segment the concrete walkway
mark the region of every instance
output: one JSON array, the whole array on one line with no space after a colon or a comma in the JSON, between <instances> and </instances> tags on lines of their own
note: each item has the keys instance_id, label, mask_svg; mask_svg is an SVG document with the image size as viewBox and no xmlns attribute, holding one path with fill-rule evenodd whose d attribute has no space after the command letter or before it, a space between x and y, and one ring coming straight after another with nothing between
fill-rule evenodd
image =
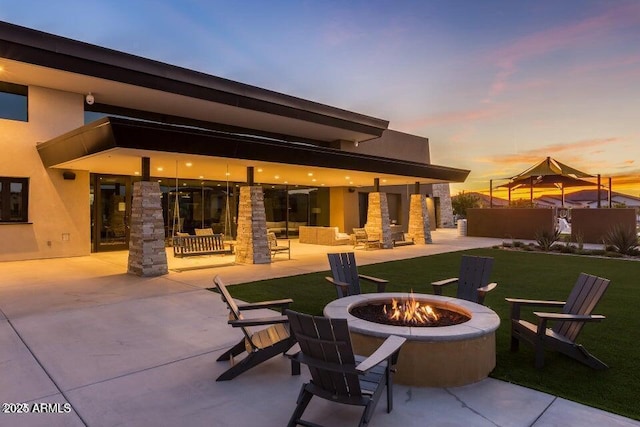
<instances>
[{"instance_id":1,"label":"concrete walkway","mask_svg":"<svg viewBox=\"0 0 640 427\"><path fill-rule=\"evenodd\" d=\"M205 290L219 273L229 284L327 270L326 252L349 248L293 244L291 261L282 255L271 265L232 266L233 257L200 257L177 260L169 255L170 274L156 278L139 278L126 274L127 252L104 253L76 258L0 263L0 403L4 402L0 416L0 426L284 426L293 410L301 384L309 377L305 369L300 377L290 377L288 359L277 357L229 382L218 383L214 379L229 366L224 362L216 362L217 355L240 339L240 332L227 326L227 310L217 295ZM640 426L638 422L491 378L469 386L448 389L418 388L395 385L395 411L386 415L384 400L379 404L370 426ZM496 244L494 239L459 237L454 230L439 230L433 234L434 245L396 248L392 250L356 251L359 265ZM359 409L314 399L306 413L308 419L330 426L358 425ZM22 409L46 411L50 413L6 414Z\"/></svg>"}]
</instances>

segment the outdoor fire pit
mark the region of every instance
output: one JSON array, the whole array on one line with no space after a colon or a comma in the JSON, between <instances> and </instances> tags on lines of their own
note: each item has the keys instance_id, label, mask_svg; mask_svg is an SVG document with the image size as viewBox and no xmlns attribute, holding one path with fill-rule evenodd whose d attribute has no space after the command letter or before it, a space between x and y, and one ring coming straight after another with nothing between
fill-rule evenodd
<instances>
[{"instance_id":1,"label":"outdoor fire pit","mask_svg":"<svg viewBox=\"0 0 640 427\"><path fill-rule=\"evenodd\" d=\"M469 384L486 378L495 366L495 333L501 321L495 312L484 306L464 300L434 295L397 293L375 293L358 295L337 299L326 306L323 313L327 318L347 318L355 352L364 355L370 355L390 335L398 335L407 339L400 353L395 381L400 384L418 386L451 387ZM415 320L416 316L427 320Z\"/></svg>"}]
</instances>

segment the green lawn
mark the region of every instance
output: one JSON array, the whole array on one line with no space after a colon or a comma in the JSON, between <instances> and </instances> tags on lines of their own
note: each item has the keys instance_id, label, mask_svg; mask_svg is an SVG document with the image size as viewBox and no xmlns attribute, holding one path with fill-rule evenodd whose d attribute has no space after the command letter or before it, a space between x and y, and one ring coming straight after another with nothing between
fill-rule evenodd
<instances>
[{"instance_id":1,"label":"green lawn","mask_svg":"<svg viewBox=\"0 0 640 427\"><path fill-rule=\"evenodd\" d=\"M477 249L463 252L470 254L495 257L495 262L491 280L498 282L499 287L488 295L485 304L497 312L502 321L497 333L497 365L491 376L636 419L640 419L640 345L639 320L637 310L640 305L640 261L506 251L497 249ZM509 352L509 329L508 306L504 297L565 300L568 295L580 271L610 279L612 283L594 312L608 317L603 322L587 324L578 340L591 352L611 367L606 371L595 371L560 354L547 352L544 370L533 369L533 353L531 347L522 342L519 353ZM313 314L321 314L324 306L336 297L334 289L324 279L328 272L317 273L249 283L230 287L233 296L249 302L290 297L295 301L291 309ZM390 280L389 291L406 291L412 289L416 292L431 293L430 281L457 276L462 251L359 267L358 272ZM366 292L374 291L365 287Z\"/></svg>"}]
</instances>

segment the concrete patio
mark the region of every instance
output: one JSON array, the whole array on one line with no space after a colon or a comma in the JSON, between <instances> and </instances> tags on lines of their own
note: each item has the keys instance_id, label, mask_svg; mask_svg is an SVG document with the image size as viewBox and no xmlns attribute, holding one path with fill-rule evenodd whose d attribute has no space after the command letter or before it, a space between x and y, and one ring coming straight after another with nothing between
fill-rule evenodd
<instances>
[{"instance_id":1,"label":"concrete patio","mask_svg":"<svg viewBox=\"0 0 640 427\"><path fill-rule=\"evenodd\" d=\"M277 357L231 381L219 383L214 379L229 366L215 358L240 338L240 332L227 326L227 311L218 295L206 290L217 273L229 284L328 270L326 254L351 247L327 247L292 243L292 260L283 255L270 265L232 265L233 256L217 256L176 259L169 253L169 275L153 278L140 278L126 274L127 252L100 253L85 257L1 263L0 302L0 402L71 404L68 413L12 414L0 413L0 426L285 426L294 408L300 385L309 378L305 367L301 376L290 376L288 359ZM395 385L395 411L386 415L385 401L380 402L370 426L386 426L640 426L639 422L491 378L468 386L448 389L420 388ZM455 229L433 232L433 245L400 247L392 250L356 250L359 265L498 244L498 239L459 237ZM306 413L308 419L329 426L357 425L361 410L314 399ZM60 406L61 413L69 408Z\"/></svg>"}]
</instances>

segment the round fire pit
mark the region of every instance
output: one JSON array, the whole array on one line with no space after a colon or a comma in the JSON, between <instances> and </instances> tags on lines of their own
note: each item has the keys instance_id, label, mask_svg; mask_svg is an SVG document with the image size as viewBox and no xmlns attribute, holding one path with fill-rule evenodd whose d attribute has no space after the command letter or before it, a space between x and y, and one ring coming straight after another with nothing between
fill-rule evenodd
<instances>
[{"instance_id":1,"label":"round fire pit","mask_svg":"<svg viewBox=\"0 0 640 427\"><path fill-rule=\"evenodd\" d=\"M338 299L325 306L324 313L325 317L347 319L355 352L364 355L370 355L390 335L398 335L407 339L400 352L395 380L399 384L416 386L451 387L469 384L486 378L495 366L495 333L501 321L495 312L484 306L464 300L434 295L399 293L375 293L358 295ZM410 297L433 308L446 310L466 316L470 320L451 326L435 326L427 327L386 325L355 317L351 312L355 307L373 306L391 303L392 299L409 301Z\"/></svg>"}]
</instances>

